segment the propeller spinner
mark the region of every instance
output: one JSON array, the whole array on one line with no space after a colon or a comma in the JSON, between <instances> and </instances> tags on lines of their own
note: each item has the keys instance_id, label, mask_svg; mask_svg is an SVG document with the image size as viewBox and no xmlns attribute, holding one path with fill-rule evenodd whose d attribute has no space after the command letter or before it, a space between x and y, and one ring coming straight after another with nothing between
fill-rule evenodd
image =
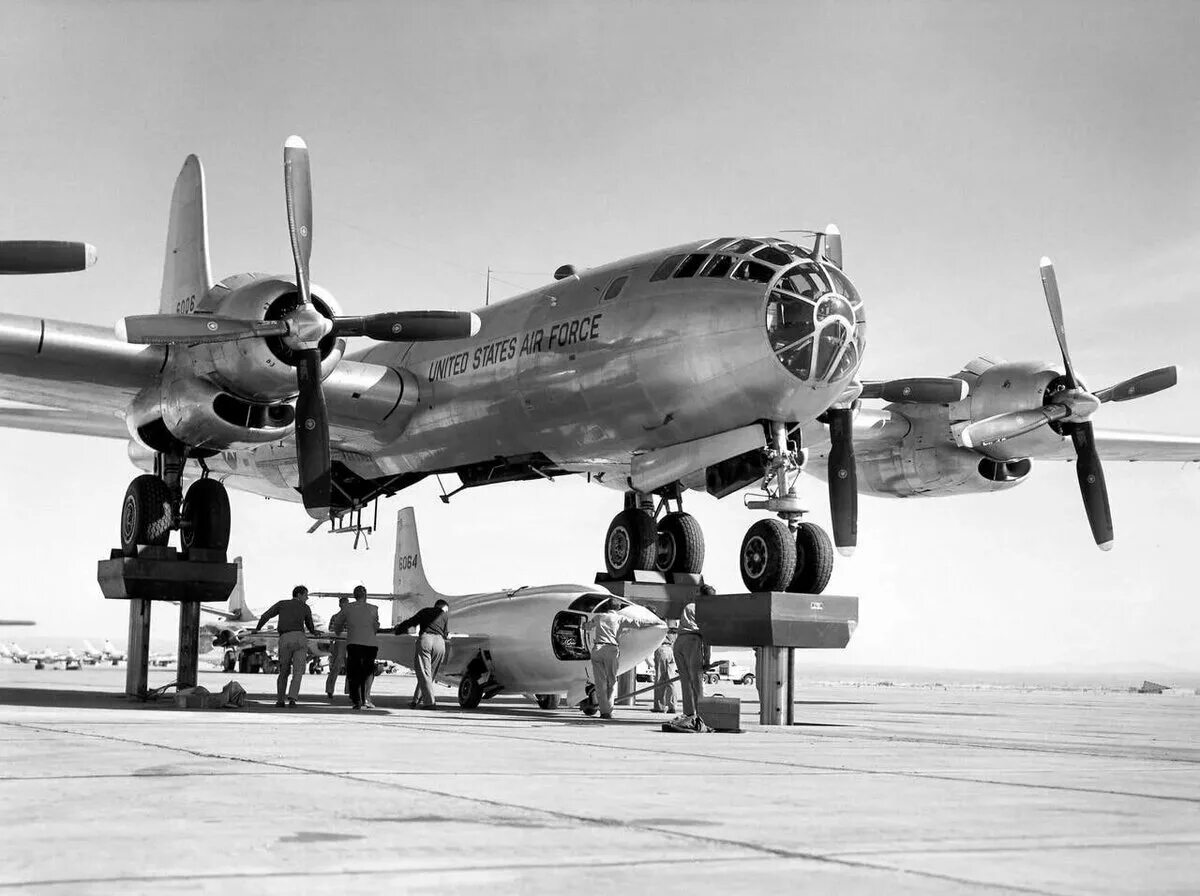
<instances>
[{"instance_id":1,"label":"propeller spinner","mask_svg":"<svg viewBox=\"0 0 1200 896\"><path fill-rule=\"evenodd\" d=\"M363 336L380 341L409 342L467 338L478 333L482 322L475 313L443 311L398 311L358 317L325 317L311 301L310 265L313 219L309 149L299 136L290 136L284 145L284 178L288 226L300 303L279 320L243 320L213 315L141 315L128 317L117 324L117 335L128 342L142 344L187 344L230 341L251 338L280 337L293 351L297 388L295 430L302 499L308 514L318 520L329 518L331 504L331 460L327 409L320 378L321 356L319 344L325 336Z\"/></svg>"},{"instance_id":2,"label":"propeller spinner","mask_svg":"<svg viewBox=\"0 0 1200 896\"><path fill-rule=\"evenodd\" d=\"M1113 540L1113 529L1107 489L1090 418L1102 403L1143 397L1176 385L1177 369L1172 366L1145 372L1093 393L1088 392L1077 377L1069 354L1056 276L1050 259L1043 257L1040 266L1044 292L1063 361L1065 373L1061 380L1063 389L1048 393L1042 407L1004 413L971 423L958 436L963 447L976 448L1023 435L1045 424L1056 423L1063 434L1071 439L1077 455L1077 476L1086 513L1095 541L1102 550L1110 550Z\"/></svg>"}]
</instances>

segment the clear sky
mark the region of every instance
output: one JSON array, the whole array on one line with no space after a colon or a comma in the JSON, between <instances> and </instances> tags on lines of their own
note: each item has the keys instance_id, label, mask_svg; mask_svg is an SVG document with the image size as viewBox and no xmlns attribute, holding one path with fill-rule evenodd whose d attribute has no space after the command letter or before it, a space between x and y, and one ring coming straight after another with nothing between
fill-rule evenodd
<instances>
[{"instance_id":1,"label":"clear sky","mask_svg":"<svg viewBox=\"0 0 1200 896\"><path fill-rule=\"evenodd\" d=\"M1058 357L1037 274L1041 255L1055 259L1076 366L1093 388L1169 362L1181 366L1181 385L1145 401L1103 407L1097 426L1200 434L1194 357L1200 341L1200 56L1200 23L1194 3L538 3L10 3L0 7L0 238L83 238L99 246L100 263L85 274L0 280L0 308L8 312L101 323L156 309L170 189L186 153L197 152L207 169L213 274L291 270L283 207L281 145L294 132L309 141L315 174L314 279L335 293L347 312L480 305L488 265L503 272L493 294L538 286L564 261L584 267L695 238L839 223L848 270L865 299L870 326L864 377L953 373L976 354L1052 360ZM1042 463L1019 489L991 497L861 502L859 552L838 564L829 591L861 595L861 622L846 661L984 667L1157 662L1200 668L1200 604L1193 570L1200 473L1193 465L1107 465L1117 544L1108 555L1093 546L1070 464ZM354 552L344 536L310 535L302 508L235 493L233 551L245 555L250 603L261 610L300 580L315 588L388 587L396 509L416 505L430 577L448 593L553 581L590 581L602 564L601 541L621 495L571 479L471 490L443 507L431 481L386 502L371 550ZM94 565L116 543L119 506L132 470L122 442L0 431L5 576L0 615L38 618L39 629L10 632L32 647L40 634L125 638L126 605L99 597ZM735 554L754 516L737 498L689 500L708 537L707 575L720 589L741 590ZM818 522L829 522L824 483L810 478L806 494ZM156 613L155 636L172 634L174 608Z\"/></svg>"}]
</instances>

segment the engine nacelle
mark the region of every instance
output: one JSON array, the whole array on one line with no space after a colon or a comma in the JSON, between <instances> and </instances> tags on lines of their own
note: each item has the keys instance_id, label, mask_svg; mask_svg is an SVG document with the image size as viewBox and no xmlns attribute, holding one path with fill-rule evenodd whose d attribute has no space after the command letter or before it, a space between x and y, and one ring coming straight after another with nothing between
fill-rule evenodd
<instances>
[{"instance_id":1,"label":"engine nacelle","mask_svg":"<svg viewBox=\"0 0 1200 896\"><path fill-rule=\"evenodd\" d=\"M189 348L190 371L216 383L233 395L252 403L266 404L294 398L297 391L293 352L278 336L199 345ZM278 320L298 304L299 298L295 285L289 279L261 274L243 274L227 278L212 288L199 305L198 310L244 320ZM339 363L345 351L345 342L330 335L321 341L319 347L322 355L321 378L325 378ZM311 288L314 308L328 318L340 314L340 308L331 295L315 285Z\"/></svg>"},{"instance_id":2,"label":"engine nacelle","mask_svg":"<svg viewBox=\"0 0 1200 896\"><path fill-rule=\"evenodd\" d=\"M1033 466L1029 460L1003 462L984 457L974 451L943 442L935 444L920 435L921 426L917 424L910 435L896 448L884 454L875 453L858 459L859 485L862 492L887 497L941 496L993 492L1013 487L1025 479Z\"/></svg>"},{"instance_id":3,"label":"engine nacelle","mask_svg":"<svg viewBox=\"0 0 1200 896\"><path fill-rule=\"evenodd\" d=\"M968 423L984 419L998 414L1039 408L1044 404L1047 394L1063 375L1045 362L1010 362L981 357L971 362L957 377L969 383L970 393L967 399L950 406L951 423L960 429ZM1054 451L1064 438L1051 426L1041 426L1029 433L978 449L979 453L996 461L1004 462L1023 459Z\"/></svg>"}]
</instances>

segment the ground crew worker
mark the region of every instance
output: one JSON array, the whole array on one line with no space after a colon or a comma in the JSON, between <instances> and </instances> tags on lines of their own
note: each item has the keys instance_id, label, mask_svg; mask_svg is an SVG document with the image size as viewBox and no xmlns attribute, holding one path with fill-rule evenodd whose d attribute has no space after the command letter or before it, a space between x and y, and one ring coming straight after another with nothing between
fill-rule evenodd
<instances>
[{"instance_id":1,"label":"ground crew worker","mask_svg":"<svg viewBox=\"0 0 1200 896\"><path fill-rule=\"evenodd\" d=\"M339 630L346 630L346 662L347 680L352 708L356 710L363 708L374 709L374 705L369 698L369 681L374 673L375 660L378 652L378 633L380 626L377 607L367 602L367 590L360 584L353 589L354 600L345 607L341 614L343 618L339 623Z\"/></svg>"},{"instance_id":2,"label":"ground crew worker","mask_svg":"<svg viewBox=\"0 0 1200 896\"><path fill-rule=\"evenodd\" d=\"M680 679L684 722L701 731L702 722L699 715L698 702L703 697L704 647L699 627L696 621L696 604L692 602L685 605L681 613L673 653Z\"/></svg>"},{"instance_id":3,"label":"ground crew worker","mask_svg":"<svg viewBox=\"0 0 1200 896\"><path fill-rule=\"evenodd\" d=\"M660 624L656 621L639 621L620 614L613 604L609 603L606 609L595 614L584 626L585 632L589 635L594 687L599 704L600 718L611 719L613 710L612 697L618 674L620 651L619 634L623 629L649 627Z\"/></svg>"},{"instance_id":4,"label":"ground crew worker","mask_svg":"<svg viewBox=\"0 0 1200 896\"><path fill-rule=\"evenodd\" d=\"M332 641L330 645L328 673L326 683L326 693L331 703L334 699L334 692L338 676L344 672L346 653L346 642L340 639ZM331 617L329 627L331 632L337 633L341 631L341 624L344 617L344 610L349 602L349 598L342 596L339 600L339 611Z\"/></svg>"},{"instance_id":5,"label":"ground crew worker","mask_svg":"<svg viewBox=\"0 0 1200 896\"><path fill-rule=\"evenodd\" d=\"M673 650L675 635L673 631L669 631L663 642L656 650L653 658L655 679L653 712L675 713L676 707L674 684L672 680L675 670L675 664Z\"/></svg>"},{"instance_id":6,"label":"ground crew worker","mask_svg":"<svg viewBox=\"0 0 1200 896\"><path fill-rule=\"evenodd\" d=\"M419 626L419 634L415 648L414 665L418 681L416 690L410 704L411 708L438 709L432 688L445 656L445 640L448 636L449 605L444 599L438 599L432 607L425 608L395 626L394 633L399 634L414 626Z\"/></svg>"},{"instance_id":7,"label":"ground crew worker","mask_svg":"<svg viewBox=\"0 0 1200 896\"><path fill-rule=\"evenodd\" d=\"M259 632L267 621L277 617L279 671L277 678L277 697L276 706L283 707L286 688L289 706L295 706L304 672L308 653L308 638L305 631L314 636L318 635L312 620L311 609L307 606L308 589L301 584L292 589L292 599L278 601L259 618L254 631ZM288 684L289 671L291 675L290 688Z\"/></svg>"}]
</instances>

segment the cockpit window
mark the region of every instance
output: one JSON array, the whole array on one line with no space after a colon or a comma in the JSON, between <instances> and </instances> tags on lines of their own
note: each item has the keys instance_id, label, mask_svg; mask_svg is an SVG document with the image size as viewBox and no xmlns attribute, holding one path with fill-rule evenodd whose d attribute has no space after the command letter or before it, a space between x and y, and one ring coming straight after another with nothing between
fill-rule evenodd
<instances>
[{"instance_id":1,"label":"cockpit window","mask_svg":"<svg viewBox=\"0 0 1200 896\"><path fill-rule=\"evenodd\" d=\"M613 280L606 289L602 297L602 301L610 300L618 296L629 279L628 276L620 276Z\"/></svg>"},{"instance_id":2,"label":"cockpit window","mask_svg":"<svg viewBox=\"0 0 1200 896\"><path fill-rule=\"evenodd\" d=\"M829 291L829 287L819 268L815 264L807 263L796 266L789 270L781 277L777 286L783 289L789 290L814 301L821 294Z\"/></svg>"},{"instance_id":3,"label":"cockpit window","mask_svg":"<svg viewBox=\"0 0 1200 896\"><path fill-rule=\"evenodd\" d=\"M588 613L592 612L602 603L609 599L609 595L597 594L586 594L579 597L570 604L568 608L570 610Z\"/></svg>"},{"instance_id":4,"label":"cockpit window","mask_svg":"<svg viewBox=\"0 0 1200 896\"><path fill-rule=\"evenodd\" d=\"M731 256L719 254L712 257L710 261L700 272L700 276L719 278L727 276L733 264L734 259Z\"/></svg>"},{"instance_id":5,"label":"cockpit window","mask_svg":"<svg viewBox=\"0 0 1200 896\"><path fill-rule=\"evenodd\" d=\"M722 248L727 244L731 242L736 238L732 237L722 237L703 244L700 248L709 251L714 251Z\"/></svg>"},{"instance_id":6,"label":"cockpit window","mask_svg":"<svg viewBox=\"0 0 1200 896\"><path fill-rule=\"evenodd\" d=\"M846 298L850 300L851 304L857 307L861 304L861 298L854 287L846 276L834 266L825 266L824 269L833 283L835 291Z\"/></svg>"},{"instance_id":7,"label":"cockpit window","mask_svg":"<svg viewBox=\"0 0 1200 896\"><path fill-rule=\"evenodd\" d=\"M686 278L695 276L708 256L702 253L695 253L688 256L675 272L673 278Z\"/></svg>"},{"instance_id":8,"label":"cockpit window","mask_svg":"<svg viewBox=\"0 0 1200 896\"><path fill-rule=\"evenodd\" d=\"M728 248L728 251L738 254L746 254L750 252L754 249L762 245L761 241L750 239L743 239Z\"/></svg>"},{"instance_id":9,"label":"cockpit window","mask_svg":"<svg viewBox=\"0 0 1200 896\"><path fill-rule=\"evenodd\" d=\"M657 268L650 278L651 282L666 279L677 266L684 256L681 254L677 255L668 256Z\"/></svg>"},{"instance_id":10,"label":"cockpit window","mask_svg":"<svg viewBox=\"0 0 1200 896\"><path fill-rule=\"evenodd\" d=\"M754 257L773 265L779 266L783 266L791 263L793 259L785 252L771 246L767 246L753 253Z\"/></svg>"},{"instance_id":11,"label":"cockpit window","mask_svg":"<svg viewBox=\"0 0 1200 896\"><path fill-rule=\"evenodd\" d=\"M774 275L774 270L758 262L746 260L735 269L732 279L762 283L769 283Z\"/></svg>"}]
</instances>

